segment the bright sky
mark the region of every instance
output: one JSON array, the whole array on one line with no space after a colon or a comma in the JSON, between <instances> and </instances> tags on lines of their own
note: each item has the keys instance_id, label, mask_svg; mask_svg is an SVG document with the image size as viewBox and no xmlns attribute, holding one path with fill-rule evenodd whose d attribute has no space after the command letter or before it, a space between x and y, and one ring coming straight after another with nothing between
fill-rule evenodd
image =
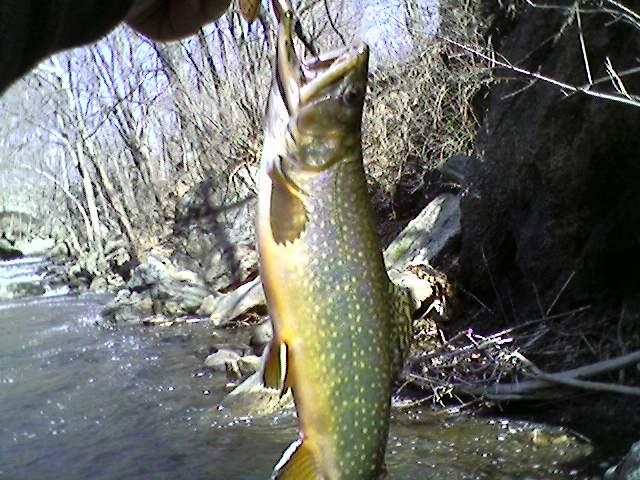
<instances>
[{"instance_id":1,"label":"bright sky","mask_svg":"<svg viewBox=\"0 0 640 480\"><path fill-rule=\"evenodd\" d=\"M351 3L351 8L358 9L355 18L359 18L359 24L354 36L368 44L371 51L371 63L374 68L378 61L388 60L396 60L401 61L413 48L411 31L421 30L425 34L432 34L436 32L440 23L440 18L436 0L362 0ZM410 5L413 19L408 17L406 5Z\"/></svg>"},{"instance_id":2,"label":"bright sky","mask_svg":"<svg viewBox=\"0 0 640 480\"><path fill-rule=\"evenodd\" d=\"M339 19L341 30L347 41L358 39L367 42L371 49L371 68L381 61L392 63L402 61L412 50L415 33L427 34L434 33L440 25L440 17L436 0L334 0L329 2L331 14ZM6 115L0 124L0 174L2 180L0 184L0 198L14 197L14 187L19 188L23 184L24 176L33 177L33 173L22 171L20 175L8 168L14 165L13 161L8 161L13 150L17 145L16 141L20 139L20 154L16 158L21 162L31 163L31 158L59 160L61 157L56 146L46 143L46 132L41 130L28 131L24 129L29 126L22 124L20 129L14 129L13 122L16 118ZM43 97L25 89L25 83L19 81L14 87L13 92L7 92L1 104L4 108L11 106L11 111L21 111L20 103L30 113L38 117L38 112L33 111L36 102L29 101L28 96L35 95L34 100ZM110 91L103 85L99 85L86 94L90 97L80 97L90 116L97 116L102 119L105 102L97 101L96 95L110 97ZM147 63L154 55L149 56L151 49L142 45L135 55ZM110 50L114 45L107 46L108 39L99 44L98 48L109 60ZM146 130L146 138L149 148L153 147L153 131ZM14 131L20 132L22 139L11 138ZM119 71L116 75L126 75L125 71ZM262 32L255 26L254 31L258 34ZM317 11L324 16L323 8ZM127 90L123 85L119 85L123 91ZM47 181L41 178L33 181Z\"/></svg>"}]
</instances>

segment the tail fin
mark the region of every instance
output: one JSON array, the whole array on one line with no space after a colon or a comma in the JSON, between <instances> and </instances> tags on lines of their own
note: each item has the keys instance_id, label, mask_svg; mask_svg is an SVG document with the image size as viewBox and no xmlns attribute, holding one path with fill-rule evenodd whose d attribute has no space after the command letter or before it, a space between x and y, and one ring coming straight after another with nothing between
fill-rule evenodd
<instances>
[{"instance_id":1,"label":"tail fin","mask_svg":"<svg viewBox=\"0 0 640 480\"><path fill-rule=\"evenodd\" d=\"M311 453L302 440L297 440L290 445L274 468L271 480L323 480L323 476L320 472L316 463Z\"/></svg>"}]
</instances>

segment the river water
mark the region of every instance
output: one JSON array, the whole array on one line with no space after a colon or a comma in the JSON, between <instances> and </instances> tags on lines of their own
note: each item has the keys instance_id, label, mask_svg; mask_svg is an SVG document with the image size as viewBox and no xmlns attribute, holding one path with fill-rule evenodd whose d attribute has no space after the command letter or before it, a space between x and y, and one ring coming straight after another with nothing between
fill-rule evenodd
<instances>
[{"instance_id":1,"label":"river water","mask_svg":"<svg viewBox=\"0 0 640 480\"><path fill-rule=\"evenodd\" d=\"M215 332L205 323L183 324L171 327L133 327L106 329L97 325L101 308L109 297L96 295L71 296L49 291L48 296L0 300L0 479L209 479L266 479L282 451L296 436L294 413L288 412L261 419L223 418L215 408L225 395L226 378L202 368L202 361L213 343L246 341L249 331ZM387 458L390 479L587 479L582 467L590 464L591 445L559 427L498 419L436 415L415 410L394 409ZM0 278L32 275L31 281L43 281L37 273L43 262L22 262L19 266L0 262Z\"/></svg>"}]
</instances>

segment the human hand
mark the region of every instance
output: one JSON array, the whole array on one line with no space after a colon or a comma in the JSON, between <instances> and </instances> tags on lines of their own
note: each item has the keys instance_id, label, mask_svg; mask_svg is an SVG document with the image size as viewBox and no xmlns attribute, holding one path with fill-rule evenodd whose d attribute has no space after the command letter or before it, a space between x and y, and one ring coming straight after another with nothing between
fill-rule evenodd
<instances>
[{"instance_id":1,"label":"human hand","mask_svg":"<svg viewBox=\"0 0 640 480\"><path fill-rule=\"evenodd\" d=\"M134 5L132 11L127 19L127 24L140 33L154 40L163 41L177 40L196 33L202 26L220 17L229 6L230 0L134 0Z\"/></svg>"}]
</instances>

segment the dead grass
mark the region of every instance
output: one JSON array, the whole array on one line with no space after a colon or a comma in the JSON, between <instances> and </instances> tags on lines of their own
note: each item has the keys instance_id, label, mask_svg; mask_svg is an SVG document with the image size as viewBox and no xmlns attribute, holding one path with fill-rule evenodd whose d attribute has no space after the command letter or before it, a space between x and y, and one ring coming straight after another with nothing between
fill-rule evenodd
<instances>
[{"instance_id":1,"label":"dead grass","mask_svg":"<svg viewBox=\"0 0 640 480\"><path fill-rule=\"evenodd\" d=\"M425 34L414 37L416 47L413 55L404 62L381 66L374 74L370 83L369 104L365 110L364 127L364 155L371 188L377 209L391 212L390 221L396 216L391 200L402 183L410 183L411 187L402 189L414 193L420 190L425 173L438 167L448 158L459 153L471 154L479 121L474 112L472 101L480 89L491 80L491 72L481 62L450 45ZM480 26L476 22L480 17L477 5L443 2L441 9L442 22L439 34L473 44L485 50Z\"/></svg>"}]
</instances>

